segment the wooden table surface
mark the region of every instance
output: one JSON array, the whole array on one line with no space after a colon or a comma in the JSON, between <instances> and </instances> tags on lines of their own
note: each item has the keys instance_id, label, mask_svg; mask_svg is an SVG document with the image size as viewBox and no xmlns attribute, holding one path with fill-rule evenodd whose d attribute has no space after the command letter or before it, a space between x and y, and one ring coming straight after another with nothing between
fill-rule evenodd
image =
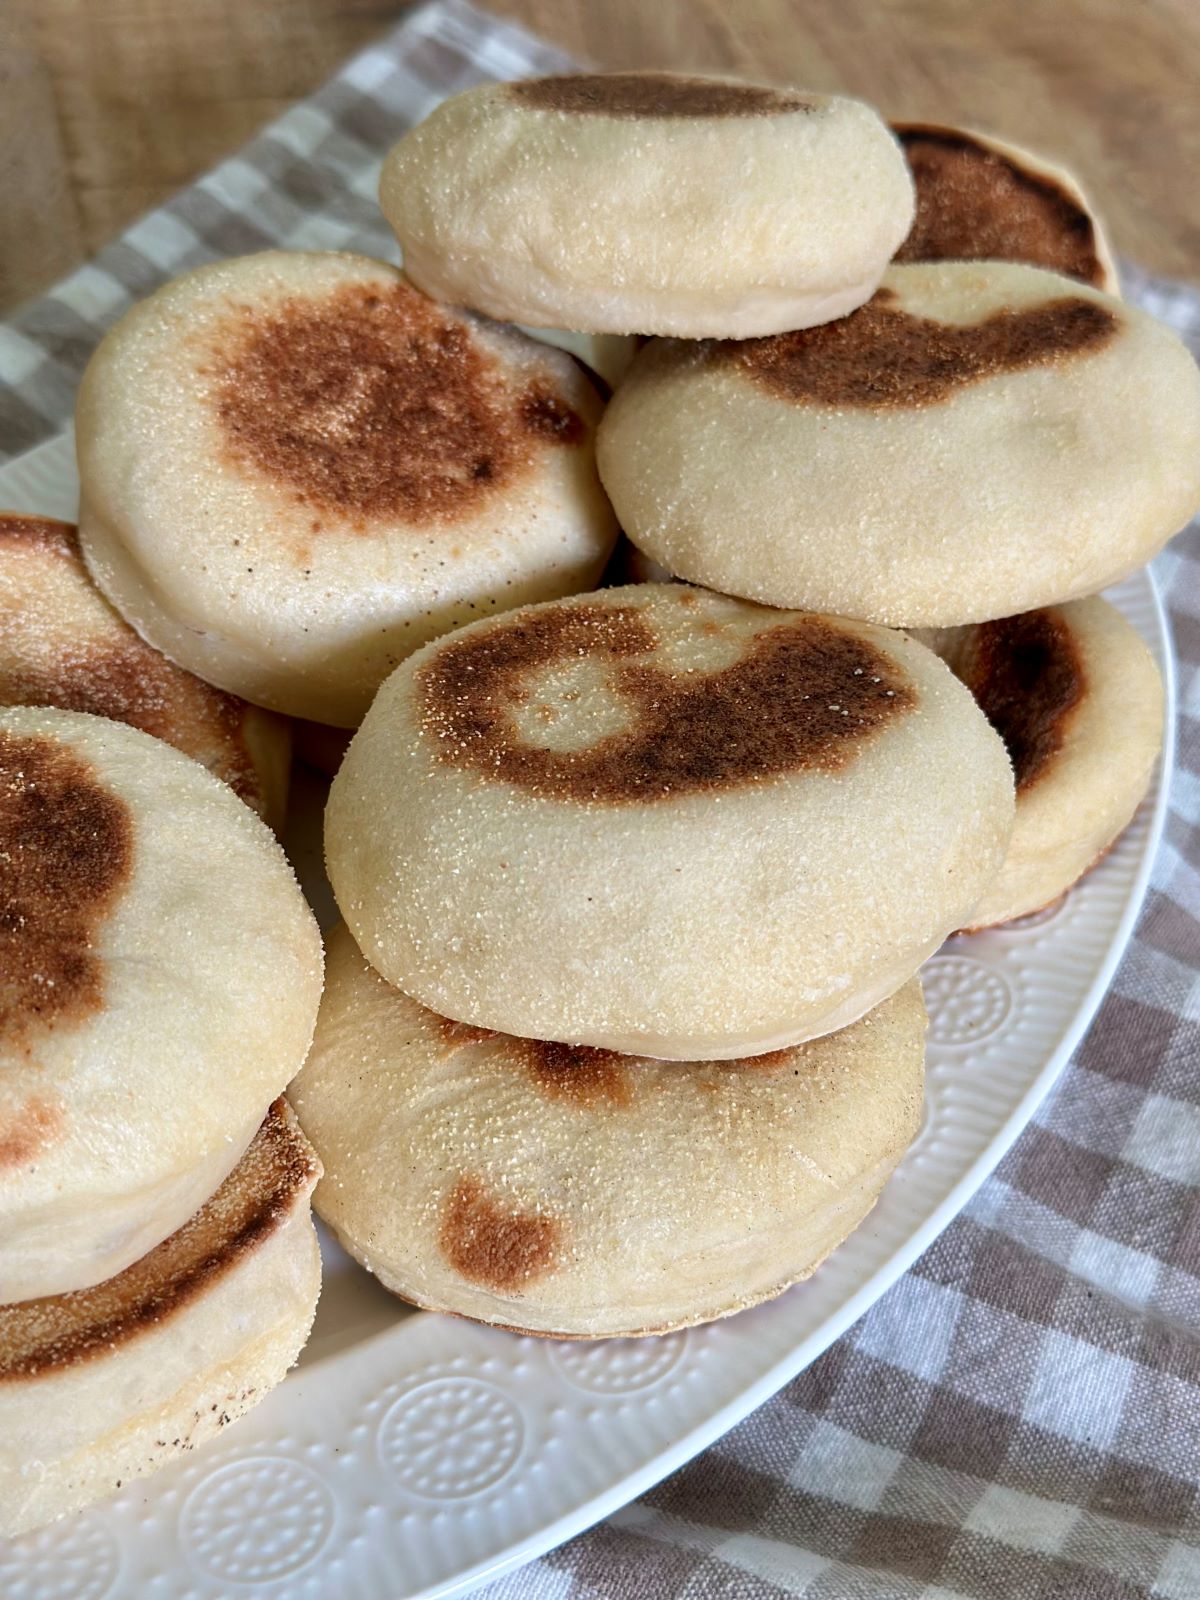
<instances>
[{"instance_id":1,"label":"wooden table surface","mask_svg":"<svg viewBox=\"0 0 1200 1600\"><path fill-rule=\"evenodd\" d=\"M1118 249L1160 272L1200 279L1200 0L493 0L493 7L598 65L719 69L863 95L891 116L966 121L1051 154L1076 170L1107 218ZM396 0L0 0L0 311L43 289L200 171L237 147L288 103L312 90L346 58L404 15Z\"/></svg>"}]
</instances>

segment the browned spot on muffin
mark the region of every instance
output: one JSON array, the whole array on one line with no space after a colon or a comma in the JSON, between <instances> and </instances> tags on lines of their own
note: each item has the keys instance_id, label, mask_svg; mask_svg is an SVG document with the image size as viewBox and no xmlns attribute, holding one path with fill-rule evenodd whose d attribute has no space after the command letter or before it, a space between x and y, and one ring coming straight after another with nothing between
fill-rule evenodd
<instances>
[{"instance_id":1,"label":"browned spot on muffin","mask_svg":"<svg viewBox=\"0 0 1200 1600\"><path fill-rule=\"evenodd\" d=\"M9 1122L0 1121L0 1172L25 1166L33 1162L61 1131L63 1120L62 1108L39 1096L31 1096Z\"/></svg>"},{"instance_id":2,"label":"browned spot on muffin","mask_svg":"<svg viewBox=\"0 0 1200 1600\"><path fill-rule=\"evenodd\" d=\"M897 124L895 130L906 153L916 189L916 214L912 230L896 256L897 261L919 261L996 259L1026 263L1050 269L1094 285L1102 286L1104 275L1097 251L1094 222L1073 195L1056 179L1034 171L962 131L919 124Z\"/></svg>"},{"instance_id":3,"label":"browned spot on muffin","mask_svg":"<svg viewBox=\"0 0 1200 1600\"><path fill-rule=\"evenodd\" d=\"M392 286L350 285L316 299L297 298L274 312L244 312L244 328L235 331L234 352L222 364L213 395L229 450L237 461L264 473L307 506L340 513L345 520L394 517L444 523L477 509L482 500L532 468L534 439L567 442L574 414L545 383L539 387L538 424L531 424L525 397L512 395L497 362L488 355L467 323L404 283ZM560 408L551 419L551 401Z\"/></svg>"},{"instance_id":4,"label":"browned spot on muffin","mask_svg":"<svg viewBox=\"0 0 1200 1600\"><path fill-rule=\"evenodd\" d=\"M813 110L815 101L792 91L748 83L726 82L672 73L648 72L641 73L575 74L528 79L508 85L511 96L534 109L629 118L747 117Z\"/></svg>"},{"instance_id":5,"label":"browned spot on muffin","mask_svg":"<svg viewBox=\"0 0 1200 1600\"><path fill-rule=\"evenodd\" d=\"M80 558L77 534L73 525L56 520L17 513L0 513L0 544L29 547L55 554Z\"/></svg>"},{"instance_id":6,"label":"browned spot on muffin","mask_svg":"<svg viewBox=\"0 0 1200 1600\"><path fill-rule=\"evenodd\" d=\"M839 771L879 727L916 705L916 692L898 666L868 642L826 618L807 616L768 629L748 641L745 655L726 668L708 673L678 673L634 659L654 651L656 639L641 609L584 602L528 614L445 643L418 672L420 715L442 761L547 797L612 804L656 801L696 792L733 788L799 770ZM522 681L533 670L586 656L608 667L613 692L627 710L626 727L581 750L561 751L529 745L519 737L509 712L526 694Z\"/></svg>"},{"instance_id":7,"label":"browned spot on muffin","mask_svg":"<svg viewBox=\"0 0 1200 1600\"><path fill-rule=\"evenodd\" d=\"M1018 794L1027 790L1038 780L1061 747L1071 718L1087 689L1082 660L1067 624L1052 611L1041 610L979 625L962 676L983 712L1004 741L1013 765Z\"/></svg>"},{"instance_id":8,"label":"browned spot on muffin","mask_svg":"<svg viewBox=\"0 0 1200 1600\"><path fill-rule=\"evenodd\" d=\"M586 437L586 426L581 418L560 396L541 386L533 386L522 398L520 405L520 417L527 431L556 443L567 445L578 445Z\"/></svg>"},{"instance_id":9,"label":"browned spot on muffin","mask_svg":"<svg viewBox=\"0 0 1200 1600\"><path fill-rule=\"evenodd\" d=\"M442 1054L449 1055L465 1046L483 1042L496 1036L494 1031L469 1024L452 1020L435 1013L429 1012L444 1049Z\"/></svg>"},{"instance_id":10,"label":"browned spot on muffin","mask_svg":"<svg viewBox=\"0 0 1200 1600\"><path fill-rule=\"evenodd\" d=\"M851 315L817 327L750 341L726 341L714 348L717 359L731 362L772 393L788 401L860 408L920 407L943 401L958 389L981 380L1100 350L1115 336L1119 321L1110 309L1089 299L1067 297L1024 309L996 311L976 324L952 325L917 316L880 301L878 296Z\"/></svg>"},{"instance_id":11,"label":"browned spot on muffin","mask_svg":"<svg viewBox=\"0 0 1200 1600\"><path fill-rule=\"evenodd\" d=\"M212 687L168 660L114 618L114 628L128 635L115 645L69 643L56 650L26 648L27 659L6 664L0 655L0 703L48 707L97 715L120 721L167 742L202 763L231 786L241 798L261 812L264 801L261 779L251 759L244 732L249 708L243 700Z\"/></svg>"},{"instance_id":12,"label":"browned spot on muffin","mask_svg":"<svg viewBox=\"0 0 1200 1600\"><path fill-rule=\"evenodd\" d=\"M49 738L21 736L0 730L0 1041L27 1055L38 1033L76 1026L100 1008L103 1000L103 966L93 947L100 928L129 878L133 856L133 824L126 805L102 784L93 769L71 749Z\"/></svg>"},{"instance_id":13,"label":"browned spot on muffin","mask_svg":"<svg viewBox=\"0 0 1200 1600\"><path fill-rule=\"evenodd\" d=\"M626 1057L612 1050L513 1037L509 1046L538 1086L553 1098L567 1100L589 1107L605 1104L616 1107L627 1106L632 1096Z\"/></svg>"},{"instance_id":14,"label":"browned spot on muffin","mask_svg":"<svg viewBox=\"0 0 1200 1600\"><path fill-rule=\"evenodd\" d=\"M558 1253L562 1227L555 1218L538 1213L513 1211L490 1196L477 1178L468 1175L460 1180L445 1202L439 1238L441 1251L454 1269L467 1280L500 1292L515 1292L552 1269Z\"/></svg>"},{"instance_id":15,"label":"browned spot on muffin","mask_svg":"<svg viewBox=\"0 0 1200 1600\"><path fill-rule=\"evenodd\" d=\"M282 1099L276 1101L241 1161L211 1199L183 1227L121 1273L91 1288L0 1307L0 1382L20 1382L112 1353L148 1332L161 1328L295 1216L300 1199L310 1191L321 1169Z\"/></svg>"}]
</instances>

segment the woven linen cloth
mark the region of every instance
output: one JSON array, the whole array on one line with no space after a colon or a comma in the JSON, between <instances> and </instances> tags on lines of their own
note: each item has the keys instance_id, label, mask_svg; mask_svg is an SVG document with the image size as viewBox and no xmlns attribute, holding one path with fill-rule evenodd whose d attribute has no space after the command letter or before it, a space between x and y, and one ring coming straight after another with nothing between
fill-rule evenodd
<instances>
[{"instance_id":1,"label":"woven linen cloth","mask_svg":"<svg viewBox=\"0 0 1200 1600\"><path fill-rule=\"evenodd\" d=\"M1167 827L1144 912L1108 998L1059 1086L990 1181L916 1265L838 1344L716 1445L609 1521L481 1591L491 1600L759 1600L788 1595L814 1600L1141 1600L1200 1600L1200 788L1200 527L1192 526L1155 566L1170 607L1180 670L1179 756ZM275 246L355 249L395 258L395 245L375 203L378 163L391 142L445 95L479 81L560 69L566 58L537 40L456 0L434 0L220 167L148 217L0 331L0 458L26 450L68 422L81 369L104 327L169 275L214 258ZM1200 348L1200 294L1126 269L1126 291Z\"/></svg>"}]
</instances>

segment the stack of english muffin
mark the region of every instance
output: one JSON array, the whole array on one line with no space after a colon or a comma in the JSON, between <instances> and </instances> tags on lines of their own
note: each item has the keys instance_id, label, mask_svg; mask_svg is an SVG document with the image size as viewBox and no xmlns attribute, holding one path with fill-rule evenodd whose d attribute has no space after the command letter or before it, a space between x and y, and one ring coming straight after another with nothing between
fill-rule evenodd
<instances>
[{"instance_id":1,"label":"stack of english muffin","mask_svg":"<svg viewBox=\"0 0 1200 1600\"><path fill-rule=\"evenodd\" d=\"M316 924L274 835L229 785L159 738L96 714L19 705L0 710L0 1493L0 1531L10 1534L43 1523L200 1444L281 1381L308 1336L319 1289L319 1257L308 1202L320 1165L280 1093L306 1058L321 990L323 953Z\"/></svg>"},{"instance_id":2,"label":"stack of english muffin","mask_svg":"<svg viewBox=\"0 0 1200 1600\"><path fill-rule=\"evenodd\" d=\"M307 1197L355 1257L410 1302L524 1331L579 1338L658 1333L748 1307L809 1274L865 1215L920 1125L925 1023L918 969L949 934L1021 916L1057 898L1121 833L1146 789L1161 737L1162 687L1145 646L1096 591L1148 560L1200 505L1200 375L1171 334L1121 302L1102 233L1072 180L1029 155L959 129L887 124L860 102L741 83L653 73L551 78L472 90L446 103L388 155L380 191L406 270L350 255L271 252L190 272L127 313L92 358L77 402L80 526L0 518L0 954L0 1496L6 1532L38 1524L198 1441L283 1375L310 1323L318 1274ZM337 769L326 813L326 864L342 919L322 958L313 920L260 814L278 820L291 718L302 751Z\"/></svg>"}]
</instances>

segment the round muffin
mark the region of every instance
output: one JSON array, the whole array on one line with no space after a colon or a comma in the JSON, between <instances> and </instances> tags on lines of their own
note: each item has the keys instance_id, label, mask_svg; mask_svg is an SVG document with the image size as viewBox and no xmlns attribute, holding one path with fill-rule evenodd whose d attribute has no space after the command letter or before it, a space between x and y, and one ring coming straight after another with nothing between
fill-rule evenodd
<instances>
[{"instance_id":1,"label":"round muffin","mask_svg":"<svg viewBox=\"0 0 1200 1600\"><path fill-rule=\"evenodd\" d=\"M138 637L96 589L84 566L73 525L18 513L0 513L0 704L44 706L91 713L127 723L168 742L204 764L275 828L281 827L286 807L292 733L288 721L217 689L180 668Z\"/></svg>"},{"instance_id":2,"label":"round muffin","mask_svg":"<svg viewBox=\"0 0 1200 1600\"><path fill-rule=\"evenodd\" d=\"M134 307L101 342L80 384L76 425L81 484L80 536L86 561L99 586L142 636L189 670L255 703L326 724L356 726L382 679L406 654L442 632L493 610L591 588L602 570L617 532L594 469L593 431L604 402L577 361L543 343L432 303L389 266L355 255L273 252L198 268Z\"/></svg>"},{"instance_id":3,"label":"round muffin","mask_svg":"<svg viewBox=\"0 0 1200 1600\"><path fill-rule=\"evenodd\" d=\"M202 1445L259 1402L295 1362L312 1324L320 1286L320 1256L308 1200L321 1168L285 1101L278 1100L230 1176L194 1217L140 1260L95 1288L0 1308L0 1537L12 1537L72 1512Z\"/></svg>"},{"instance_id":4,"label":"round muffin","mask_svg":"<svg viewBox=\"0 0 1200 1600\"><path fill-rule=\"evenodd\" d=\"M1001 741L944 663L907 636L836 618L775 612L680 585L636 585L508 614L466 629L412 657L385 685L352 743L332 787L325 828L327 868L339 909L367 958L386 979L444 1016L509 1033L671 1059L730 1058L777 1049L845 1026L900 986L968 915L1002 860L1012 822L1012 775Z\"/></svg>"},{"instance_id":5,"label":"round muffin","mask_svg":"<svg viewBox=\"0 0 1200 1600\"><path fill-rule=\"evenodd\" d=\"M1116 295L1120 289L1110 249L1100 223L1075 179L1065 170L1028 151L973 131L925 123L894 123L893 127L907 158L916 188L916 214L912 229L894 258L900 262L989 259L1022 262L1060 273Z\"/></svg>"},{"instance_id":6,"label":"round muffin","mask_svg":"<svg viewBox=\"0 0 1200 1600\"><path fill-rule=\"evenodd\" d=\"M1098 597L975 626L945 630L928 640L966 685L1008 748L1017 783L1014 829L1003 865L969 919L973 930L1031 914L1056 900L1107 851L1130 821L1147 790L1162 741L1164 694L1159 670L1142 638L1112 605Z\"/></svg>"},{"instance_id":7,"label":"round muffin","mask_svg":"<svg viewBox=\"0 0 1200 1600\"><path fill-rule=\"evenodd\" d=\"M323 976L320 933L274 836L226 785L169 745L124 725L81 713L17 707L0 710L0 1304L88 1287L119 1272L183 1224L214 1191L241 1157L269 1105L298 1069L311 1039Z\"/></svg>"},{"instance_id":8,"label":"round muffin","mask_svg":"<svg viewBox=\"0 0 1200 1600\"><path fill-rule=\"evenodd\" d=\"M589 331L745 338L810 325L842 316L868 299L913 220L913 186L897 143L876 113L858 101L725 79L645 72L551 77L476 87L445 102L397 144L384 163L379 201L400 242L408 275L431 295L508 320Z\"/></svg>"},{"instance_id":9,"label":"round muffin","mask_svg":"<svg viewBox=\"0 0 1200 1600\"><path fill-rule=\"evenodd\" d=\"M805 607L905 627L953 625L1008 616L1094 592L1146 562L1200 508L1200 373L1184 345L1155 319L1085 285L1023 264L946 262L893 267L870 305L836 323L767 340L699 343L655 342L643 349L607 409L597 445L601 474L626 534L651 557L685 580L782 607Z\"/></svg>"},{"instance_id":10,"label":"round muffin","mask_svg":"<svg viewBox=\"0 0 1200 1600\"><path fill-rule=\"evenodd\" d=\"M448 1021L382 982L342 926L331 935L329 980L311 1056L291 1091L298 1116L326 1168L313 1204L347 1249L390 1289L419 1305L537 1334L589 1338L651 1334L722 1317L773 1296L812 1272L863 1218L921 1124L925 1020L919 981L913 980L855 1024L818 1041L743 1061L668 1063L484 1032Z\"/></svg>"}]
</instances>

